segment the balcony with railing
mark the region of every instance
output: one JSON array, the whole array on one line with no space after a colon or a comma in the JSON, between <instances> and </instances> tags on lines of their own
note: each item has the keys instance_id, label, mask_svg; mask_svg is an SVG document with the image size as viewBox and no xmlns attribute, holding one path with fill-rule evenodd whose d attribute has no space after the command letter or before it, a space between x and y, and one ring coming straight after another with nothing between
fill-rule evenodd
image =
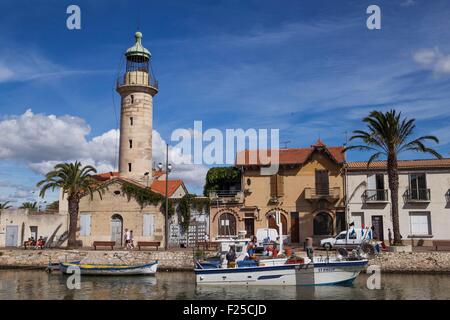
<instances>
[{"instance_id":1,"label":"balcony with railing","mask_svg":"<svg viewBox=\"0 0 450 320\"><path fill-rule=\"evenodd\" d=\"M212 202L212 204L219 202L220 203L243 203L244 199L244 192L240 190L217 190L209 192L209 197Z\"/></svg>"},{"instance_id":2,"label":"balcony with railing","mask_svg":"<svg viewBox=\"0 0 450 320\"><path fill-rule=\"evenodd\" d=\"M450 203L450 189L446 192L445 197L446 197L446 201L449 205Z\"/></svg>"},{"instance_id":3,"label":"balcony with railing","mask_svg":"<svg viewBox=\"0 0 450 320\"><path fill-rule=\"evenodd\" d=\"M365 190L362 196L364 202L367 203L383 203L388 202L388 190L386 189L368 189L366 190Z\"/></svg>"},{"instance_id":4,"label":"balcony with railing","mask_svg":"<svg viewBox=\"0 0 450 320\"><path fill-rule=\"evenodd\" d=\"M305 188L305 199L308 200L313 201L322 200L335 201L339 199L340 197L340 187L335 187L331 188Z\"/></svg>"},{"instance_id":5,"label":"balcony with railing","mask_svg":"<svg viewBox=\"0 0 450 320\"><path fill-rule=\"evenodd\" d=\"M150 74L145 71L136 70L136 71L127 72L123 75L118 77L116 83L117 89L125 86L147 86L151 88L157 92L158 90L158 81Z\"/></svg>"},{"instance_id":6,"label":"balcony with railing","mask_svg":"<svg viewBox=\"0 0 450 320\"><path fill-rule=\"evenodd\" d=\"M424 189L426 188L418 189L413 189L409 188L411 189L407 189L404 195L405 201L408 202L430 202L431 200L431 194L430 189Z\"/></svg>"}]
</instances>

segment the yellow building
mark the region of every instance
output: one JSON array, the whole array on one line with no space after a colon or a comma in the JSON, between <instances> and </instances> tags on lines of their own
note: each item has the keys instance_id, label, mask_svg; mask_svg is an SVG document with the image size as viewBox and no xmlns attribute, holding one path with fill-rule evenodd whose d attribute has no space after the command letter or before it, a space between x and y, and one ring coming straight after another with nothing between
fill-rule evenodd
<instances>
[{"instance_id":1,"label":"yellow building","mask_svg":"<svg viewBox=\"0 0 450 320\"><path fill-rule=\"evenodd\" d=\"M258 161L258 157L253 155L258 151L243 151L237 157L236 167L241 168L241 190L235 191L219 191L211 193L210 232L212 237L231 235L236 235L242 230L246 231L247 236L255 234L257 228L276 227L274 216L275 211L280 210L283 227L283 234L287 235L291 243L303 243L307 237L312 237L316 242L345 228L345 214L343 182L343 167L345 159L342 147L328 147L319 139L317 143L308 148L284 149L279 149L279 169L277 175L265 176L260 173L261 166Z\"/></svg>"}]
</instances>

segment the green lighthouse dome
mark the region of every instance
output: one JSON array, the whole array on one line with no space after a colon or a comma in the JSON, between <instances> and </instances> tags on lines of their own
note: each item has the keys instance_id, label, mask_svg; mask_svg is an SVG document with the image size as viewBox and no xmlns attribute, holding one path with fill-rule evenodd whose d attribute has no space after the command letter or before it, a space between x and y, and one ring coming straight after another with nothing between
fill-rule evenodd
<instances>
[{"instance_id":1,"label":"green lighthouse dome","mask_svg":"<svg viewBox=\"0 0 450 320\"><path fill-rule=\"evenodd\" d=\"M140 33L139 31L135 33L135 38L136 42L134 46L130 47L125 53L125 55L128 59L128 57L139 56L144 57L148 59L150 59L151 55L150 51L148 50L142 45L141 40L143 36L141 32Z\"/></svg>"}]
</instances>

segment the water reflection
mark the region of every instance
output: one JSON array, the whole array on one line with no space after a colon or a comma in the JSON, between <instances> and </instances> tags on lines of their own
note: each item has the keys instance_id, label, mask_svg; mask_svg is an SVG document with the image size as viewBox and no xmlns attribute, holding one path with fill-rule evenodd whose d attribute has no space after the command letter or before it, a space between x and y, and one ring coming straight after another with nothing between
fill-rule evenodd
<instances>
[{"instance_id":1,"label":"water reflection","mask_svg":"<svg viewBox=\"0 0 450 320\"><path fill-rule=\"evenodd\" d=\"M391 300L408 299L450 299L450 277L446 275L398 275L388 274L382 275L381 290L369 290L366 286L367 275L361 275L352 286L320 286L316 287L276 286L196 286L194 274L188 272L158 273L156 277L82 277L81 290L69 290L66 286L67 277L57 274L48 274L42 271L0 270L0 299L65 299L69 300L86 299L147 299L151 300L162 299L257 299L289 299L298 300L321 299L387 299Z\"/></svg>"}]
</instances>

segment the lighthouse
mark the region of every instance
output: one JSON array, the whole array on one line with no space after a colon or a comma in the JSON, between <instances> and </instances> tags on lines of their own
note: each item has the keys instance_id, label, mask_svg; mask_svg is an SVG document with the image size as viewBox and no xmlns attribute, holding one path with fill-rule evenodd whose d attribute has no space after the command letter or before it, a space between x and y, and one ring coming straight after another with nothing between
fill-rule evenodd
<instances>
[{"instance_id":1,"label":"lighthouse","mask_svg":"<svg viewBox=\"0 0 450 320\"><path fill-rule=\"evenodd\" d=\"M140 181L146 179L151 179L152 175L152 126L153 98L158 92L158 84L152 73L151 64L151 53L142 44L142 32L135 32L135 44L125 52L126 66L124 74L118 78L116 89L121 98L120 138L119 157L119 175L123 177Z\"/></svg>"}]
</instances>

